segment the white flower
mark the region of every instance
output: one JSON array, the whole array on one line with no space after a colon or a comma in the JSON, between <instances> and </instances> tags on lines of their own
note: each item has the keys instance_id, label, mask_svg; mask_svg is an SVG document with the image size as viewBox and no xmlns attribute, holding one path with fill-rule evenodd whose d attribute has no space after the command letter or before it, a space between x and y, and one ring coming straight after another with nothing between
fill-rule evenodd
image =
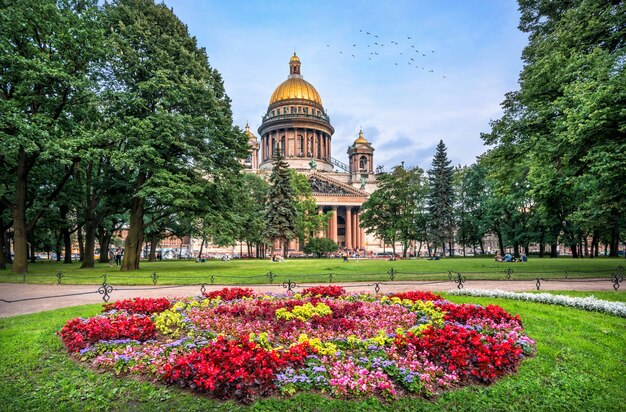
<instances>
[{"instance_id":1,"label":"white flower","mask_svg":"<svg viewBox=\"0 0 626 412\"><path fill-rule=\"evenodd\" d=\"M564 295L555 295L547 293L521 293L498 290L470 289L463 289L459 290L452 290L448 292L452 295L459 295L483 297L502 298L516 300L521 300L572 307L589 311L596 311L610 314L622 317L626 317L626 304L621 302L614 302L597 299L593 296L585 297L572 297Z\"/></svg>"}]
</instances>

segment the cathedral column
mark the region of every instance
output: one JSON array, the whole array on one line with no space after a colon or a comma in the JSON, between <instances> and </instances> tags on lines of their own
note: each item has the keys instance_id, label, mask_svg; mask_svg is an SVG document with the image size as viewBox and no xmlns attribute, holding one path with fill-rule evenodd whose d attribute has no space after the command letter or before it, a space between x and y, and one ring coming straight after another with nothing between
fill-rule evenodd
<instances>
[{"instance_id":1,"label":"cathedral column","mask_svg":"<svg viewBox=\"0 0 626 412\"><path fill-rule=\"evenodd\" d=\"M317 234L318 239L319 238L323 238L324 236L324 234L323 229L320 229ZM320 220L323 213L323 208L322 206L318 206L318 216L320 216Z\"/></svg>"},{"instance_id":2,"label":"cathedral column","mask_svg":"<svg viewBox=\"0 0 626 412\"><path fill-rule=\"evenodd\" d=\"M362 211L358 214L357 218L358 220L359 234L360 242L362 246L360 247L365 248L366 246L365 235L365 231L360 226L360 218L362 215Z\"/></svg>"},{"instance_id":3,"label":"cathedral column","mask_svg":"<svg viewBox=\"0 0 626 412\"><path fill-rule=\"evenodd\" d=\"M327 157L330 162L331 159L331 139L330 135L326 135L327 145Z\"/></svg>"},{"instance_id":4,"label":"cathedral column","mask_svg":"<svg viewBox=\"0 0 626 412\"><path fill-rule=\"evenodd\" d=\"M328 219L326 229L326 238L331 239L332 239L332 234L331 236L332 230L332 219Z\"/></svg>"},{"instance_id":5,"label":"cathedral column","mask_svg":"<svg viewBox=\"0 0 626 412\"><path fill-rule=\"evenodd\" d=\"M352 232L354 248L357 249L361 248L360 237L359 238L358 215L358 208L352 215Z\"/></svg>"},{"instance_id":6,"label":"cathedral column","mask_svg":"<svg viewBox=\"0 0 626 412\"><path fill-rule=\"evenodd\" d=\"M331 237L333 241L337 243L338 241L337 230L338 220L337 218L338 206L332 206L332 211L333 213L332 218L332 222Z\"/></svg>"},{"instance_id":7,"label":"cathedral column","mask_svg":"<svg viewBox=\"0 0 626 412\"><path fill-rule=\"evenodd\" d=\"M349 249L352 249L352 214L351 208L350 206L346 206L345 229L345 247Z\"/></svg>"}]
</instances>

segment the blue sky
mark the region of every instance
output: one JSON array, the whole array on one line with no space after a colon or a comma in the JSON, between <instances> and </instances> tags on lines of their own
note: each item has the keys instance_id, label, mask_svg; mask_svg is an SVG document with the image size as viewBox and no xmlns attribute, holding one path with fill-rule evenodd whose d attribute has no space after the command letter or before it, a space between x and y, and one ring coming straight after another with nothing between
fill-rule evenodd
<instances>
[{"instance_id":1,"label":"blue sky","mask_svg":"<svg viewBox=\"0 0 626 412\"><path fill-rule=\"evenodd\" d=\"M271 93L289 75L288 62L295 49L302 62L302 76L317 88L336 131L332 143L333 157L346 162L348 146L356 139L360 126L375 149L374 162L387 170L403 161L408 165L429 169L436 144L443 138L453 164L471 164L485 149L479 133L489 131L489 121L501 115L500 105L505 93L518 88L517 79L522 66L521 53L528 38L517 29L519 18L516 1L508 0L343 1L268 1L166 0L202 47L206 47L210 64L222 74L228 95L232 98L234 122L243 127L247 121L255 134L266 111Z\"/></svg>"}]
</instances>

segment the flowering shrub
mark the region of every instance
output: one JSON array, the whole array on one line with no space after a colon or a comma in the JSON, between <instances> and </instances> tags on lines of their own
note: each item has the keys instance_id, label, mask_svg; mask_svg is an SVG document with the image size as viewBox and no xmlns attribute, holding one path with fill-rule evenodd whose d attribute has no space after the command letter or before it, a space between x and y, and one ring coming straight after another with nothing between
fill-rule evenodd
<instances>
[{"instance_id":1,"label":"flowering shrub","mask_svg":"<svg viewBox=\"0 0 626 412\"><path fill-rule=\"evenodd\" d=\"M403 292L390 295L390 297L396 297L402 299L406 299L414 301L420 300L423 301L430 301L441 300L442 298L441 296L428 291L409 291L407 292Z\"/></svg>"},{"instance_id":2,"label":"flowering shrub","mask_svg":"<svg viewBox=\"0 0 626 412\"><path fill-rule=\"evenodd\" d=\"M520 316L513 317L500 307L495 305L488 305L484 307L478 305L464 304L459 305L450 303L444 303L437 306L445 311L445 320L458 322L459 323L466 323L471 319L490 319L496 322L503 322L514 321L521 322Z\"/></svg>"},{"instance_id":3,"label":"flowering shrub","mask_svg":"<svg viewBox=\"0 0 626 412\"><path fill-rule=\"evenodd\" d=\"M343 296L347 293L344 288L340 286L318 286L316 287L312 287L303 289L302 294L307 295L327 297L336 297Z\"/></svg>"},{"instance_id":4,"label":"flowering shrub","mask_svg":"<svg viewBox=\"0 0 626 412\"><path fill-rule=\"evenodd\" d=\"M218 398L225 399L232 396L239 400L247 400L256 395L263 396L270 395L275 387L276 371L288 365L301 365L307 353L308 345L296 345L280 355L274 351L269 351L246 339L228 340L221 336L215 341L198 351L193 350L176 358L172 364L165 365L165 369L161 376L164 381L182 386L189 386L200 391L206 392Z\"/></svg>"},{"instance_id":5,"label":"flowering shrub","mask_svg":"<svg viewBox=\"0 0 626 412\"><path fill-rule=\"evenodd\" d=\"M90 344L103 340L121 339L125 338L143 341L153 338L156 331L153 323L149 318L142 316L129 316L122 315L111 318L98 316L90 319L77 318L67 322L60 332L61 339L70 352L76 352L86 347Z\"/></svg>"},{"instance_id":6,"label":"flowering shrub","mask_svg":"<svg viewBox=\"0 0 626 412\"><path fill-rule=\"evenodd\" d=\"M292 395L299 391L317 390L339 398L362 398L374 396L389 400L409 393L430 398L446 390L468 384L488 384L517 369L522 359L534 353L534 342L524 334L521 320L496 306L456 305L428 292L410 292L388 296L346 293L337 289L321 289L299 295L253 295L250 290L235 288L208 293L206 298L187 298L173 301L169 309L146 316L110 311L90 319L70 320L59 333L68 350L96 368L139 375L151 380L184 387L221 399L230 398L246 402L258 397L276 394Z\"/></svg>"},{"instance_id":7,"label":"flowering shrub","mask_svg":"<svg viewBox=\"0 0 626 412\"><path fill-rule=\"evenodd\" d=\"M204 293L204 296L210 299L215 299L219 298L224 301L228 301L232 300L239 299L246 297L254 297L254 291L249 288L225 288L220 290Z\"/></svg>"},{"instance_id":8,"label":"flowering shrub","mask_svg":"<svg viewBox=\"0 0 626 412\"><path fill-rule=\"evenodd\" d=\"M112 310L124 310L129 313L144 314L158 313L168 309L173 305L168 298L135 298L133 299L127 299L108 304L103 305L105 311Z\"/></svg>"}]
</instances>

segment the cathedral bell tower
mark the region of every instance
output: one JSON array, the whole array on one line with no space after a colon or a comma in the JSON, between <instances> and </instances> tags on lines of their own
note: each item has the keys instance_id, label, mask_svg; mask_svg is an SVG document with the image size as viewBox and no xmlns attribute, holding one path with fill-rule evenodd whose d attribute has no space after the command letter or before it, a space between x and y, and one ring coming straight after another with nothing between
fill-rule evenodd
<instances>
[{"instance_id":1,"label":"cathedral bell tower","mask_svg":"<svg viewBox=\"0 0 626 412\"><path fill-rule=\"evenodd\" d=\"M370 143L364 138L362 130L360 130L358 138L354 142L348 149L350 181L354 183L361 181L363 182L372 178L374 173L373 162L373 155L374 149Z\"/></svg>"}]
</instances>

